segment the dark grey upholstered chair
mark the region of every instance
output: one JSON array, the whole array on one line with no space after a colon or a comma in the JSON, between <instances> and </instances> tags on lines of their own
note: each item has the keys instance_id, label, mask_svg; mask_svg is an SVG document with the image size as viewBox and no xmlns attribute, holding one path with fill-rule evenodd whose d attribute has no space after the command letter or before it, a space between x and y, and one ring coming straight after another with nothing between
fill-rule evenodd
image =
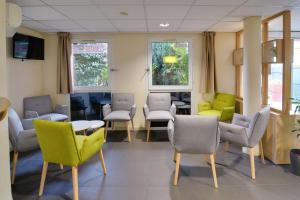
<instances>
[{"instance_id":1,"label":"dark grey upholstered chair","mask_svg":"<svg viewBox=\"0 0 300 200\"><path fill-rule=\"evenodd\" d=\"M12 168L12 176L11 181L13 185L14 183L16 171L16 168L18 157L19 152L23 152L30 151L36 149L40 148L39 147L38 141L36 137L35 130L33 129L32 120L34 119L25 119L21 120L15 110L9 107L8 114L9 136L10 142L12 146L12 148L14 152Z\"/></svg>"},{"instance_id":2,"label":"dark grey upholstered chair","mask_svg":"<svg viewBox=\"0 0 300 200\"><path fill-rule=\"evenodd\" d=\"M152 121L164 121L168 122L169 120L174 118L174 116L176 113L176 108L175 104L171 104L171 97L170 93L149 93L147 99L147 104L144 105L143 110L145 118L145 127L147 130L147 142L149 141L151 124Z\"/></svg>"},{"instance_id":3,"label":"dark grey upholstered chair","mask_svg":"<svg viewBox=\"0 0 300 200\"><path fill-rule=\"evenodd\" d=\"M268 125L270 112L270 107L266 106L258 112L252 117L249 117L238 114L234 114L232 124L229 124L220 122L219 127L220 127L221 139L224 141L238 145L243 147L247 147L249 151L250 158L251 174L251 178L255 180L255 170L254 151L254 147L260 143L261 154L262 162L264 162L264 158L262 145L261 140L265 132Z\"/></svg>"},{"instance_id":4,"label":"dark grey upholstered chair","mask_svg":"<svg viewBox=\"0 0 300 200\"><path fill-rule=\"evenodd\" d=\"M49 117L51 121L63 121L68 120L68 106L66 105L56 105L55 109L53 111L52 102L50 95L44 95L42 96L28 97L23 99L24 118L30 118L45 117Z\"/></svg>"},{"instance_id":5,"label":"dark grey upholstered chair","mask_svg":"<svg viewBox=\"0 0 300 200\"><path fill-rule=\"evenodd\" d=\"M182 153L193 154L204 154L209 155L215 188L219 187L218 186L216 171L215 166L215 153L217 150L220 138L218 127L218 121L217 117L212 116L186 115L176 115L174 118L174 123L171 119L168 124L168 134L170 142L175 150L174 159L176 163L175 173L174 180L174 185L177 185L178 181L178 177L180 161Z\"/></svg>"},{"instance_id":6,"label":"dark grey upholstered chair","mask_svg":"<svg viewBox=\"0 0 300 200\"><path fill-rule=\"evenodd\" d=\"M114 122L125 122L126 124L128 137L128 141L131 142L130 127L130 123L131 121L133 132L134 130L134 126L133 119L135 115L136 111L136 106L134 103L134 94L128 93L113 93L112 96L112 107L108 104L104 105L103 108L103 113L104 119L106 122L105 139L107 135L108 126L108 122L112 122L112 127L114 130Z\"/></svg>"}]
</instances>

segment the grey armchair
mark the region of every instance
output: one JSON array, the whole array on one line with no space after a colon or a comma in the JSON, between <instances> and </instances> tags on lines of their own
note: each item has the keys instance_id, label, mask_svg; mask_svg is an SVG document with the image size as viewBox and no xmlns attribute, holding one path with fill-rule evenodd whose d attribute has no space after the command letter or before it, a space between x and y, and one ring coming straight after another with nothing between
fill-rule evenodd
<instances>
[{"instance_id":1,"label":"grey armchair","mask_svg":"<svg viewBox=\"0 0 300 200\"><path fill-rule=\"evenodd\" d=\"M261 140L265 132L268 125L269 118L270 112L270 107L266 106L252 117L249 117L238 114L234 114L232 124L228 124L226 123L220 122L219 127L220 127L221 139L226 142L232 143L243 147L247 147L249 151L250 158L251 174L251 178L255 180L255 170L254 151L254 147L260 143L262 161L264 162L264 158Z\"/></svg>"},{"instance_id":2,"label":"grey armchair","mask_svg":"<svg viewBox=\"0 0 300 200\"><path fill-rule=\"evenodd\" d=\"M114 122L125 122L126 124L128 137L128 141L131 142L130 128L129 126L131 121L132 127L133 131L134 130L134 126L133 119L135 115L136 111L136 106L134 103L134 95L130 93L113 93L112 96L112 107L108 104L104 105L103 108L103 113L104 119L106 122L105 138L106 140L109 122L112 122L112 127L114 127Z\"/></svg>"},{"instance_id":3,"label":"grey armchair","mask_svg":"<svg viewBox=\"0 0 300 200\"><path fill-rule=\"evenodd\" d=\"M28 97L23 99L24 118L30 118L45 117L49 117L51 121L63 121L68 120L68 106L66 105L56 105L55 109L53 111L52 102L50 95L44 95L42 96Z\"/></svg>"},{"instance_id":4,"label":"grey armchair","mask_svg":"<svg viewBox=\"0 0 300 200\"><path fill-rule=\"evenodd\" d=\"M14 184L16 171L16 168L19 152L24 152L33 150L39 148L39 146L35 131L33 128L32 121L34 119L25 119L21 120L16 112L11 108L9 108L8 113L9 136L9 137L12 148L14 152L13 154L12 175L11 180L12 184Z\"/></svg>"},{"instance_id":5,"label":"grey armchair","mask_svg":"<svg viewBox=\"0 0 300 200\"><path fill-rule=\"evenodd\" d=\"M144 105L143 110L145 118L145 127L147 130L147 142L149 141L151 125L151 122L156 121L164 121L168 122L169 120L174 119L174 117L176 113L176 108L175 104L171 104L171 97L170 93L149 93L147 99L147 104Z\"/></svg>"},{"instance_id":6,"label":"grey armchair","mask_svg":"<svg viewBox=\"0 0 300 200\"><path fill-rule=\"evenodd\" d=\"M182 153L195 154L205 154L209 155L212 172L214 183L216 189L218 185L215 164L215 160L214 155L217 150L219 142L220 136L218 129L218 121L217 117L213 117L194 115L176 115L174 121L170 120L168 124L168 134L170 142L173 147L175 151L174 157L176 164L174 179L174 185L178 185L178 178L180 161Z\"/></svg>"}]
</instances>

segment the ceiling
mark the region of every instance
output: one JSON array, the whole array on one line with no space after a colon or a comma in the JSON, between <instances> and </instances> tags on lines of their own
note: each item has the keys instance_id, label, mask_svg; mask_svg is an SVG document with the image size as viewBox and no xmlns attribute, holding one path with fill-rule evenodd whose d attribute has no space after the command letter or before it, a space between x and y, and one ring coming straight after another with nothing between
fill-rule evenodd
<instances>
[{"instance_id":1,"label":"ceiling","mask_svg":"<svg viewBox=\"0 0 300 200\"><path fill-rule=\"evenodd\" d=\"M61 31L70 32L200 32L204 31L233 32L240 30L243 26L242 19L248 16L269 16L285 9L293 9L292 17L299 22L300 18L300 0L7 0L10 2L15 3L22 7L23 15L23 26L31 28L43 32L57 32ZM168 23L170 27L160 27L161 23ZM296 29L300 28L298 23L293 23Z\"/></svg>"}]
</instances>

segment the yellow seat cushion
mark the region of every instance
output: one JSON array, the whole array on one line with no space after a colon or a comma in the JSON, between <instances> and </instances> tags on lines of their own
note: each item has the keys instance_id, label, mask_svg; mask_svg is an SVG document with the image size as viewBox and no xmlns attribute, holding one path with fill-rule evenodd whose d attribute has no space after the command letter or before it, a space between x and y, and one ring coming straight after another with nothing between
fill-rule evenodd
<instances>
[{"instance_id":1,"label":"yellow seat cushion","mask_svg":"<svg viewBox=\"0 0 300 200\"><path fill-rule=\"evenodd\" d=\"M219 120L221 116L221 114L222 112L218 110L206 110L208 111L203 111L198 113L199 115L208 116L214 116L218 117Z\"/></svg>"}]
</instances>

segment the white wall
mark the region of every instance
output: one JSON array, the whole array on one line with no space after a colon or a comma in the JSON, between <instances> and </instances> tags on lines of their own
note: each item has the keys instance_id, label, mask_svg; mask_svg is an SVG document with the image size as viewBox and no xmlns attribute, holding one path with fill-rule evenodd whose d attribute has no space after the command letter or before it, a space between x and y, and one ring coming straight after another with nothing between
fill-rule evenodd
<instances>
[{"instance_id":1,"label":"white wall","mask_svg":"<svg viewBox=\"0 0 300 200\"><path fill-rule=\"evenodd\" d=\"M131 92L135 94L135 100L138 110L135 119L135 127L144 127L144 119L142 111L142 107L146 101L147 91L147 84L148 80L145 71L148 64L148 40L155 38L171 39L182 38L192 39L192 45L193 83L192 97L194 114L196 111L196 104L202 99L202 95L199 92L201 56L202 58L201 47L201 35L196 33L167 33L161 34L147 33L149 34L141 33L97 33L93 34L77 34L72 36L76 38L94 39L96 38L107 39L111 42L112 48L112 58L113 60L112 67L120 70L113 73L113 92ZM217 33L216 38L216 49L217 81L220 92L225 92L234 94L235 83L234 79L235 75L235 69L232 63L232 53L235 47L235 33ZM69 103L69 95L56 95L56 70L57 38L56 34L44 34L46 49L45 53L46 57L44 68L44 93L50 93L55 101L59 103Z\"/></svg>"},{"instance_id":2,"label":"white wall","mask_svg":"<svg viewBox=\"0 0 300 200\"><path fill-rule=\"evenodd\" d=\"M22 104L24 96L25 97L39 95L43 94L43 69L44 61L38 60L25 60L23 61L19 59L12 59L12 40L10 37L7 41L7 62L8 84L8 96L12 104L12 106L21 116L23 107ZM41 33L22 27L17 30L17 32L30 35L37 37L43 38L43 35Z\"/></svg>"},{"instance_id":3,"label":"white wall","mask_svg":"<svg viewBox=\"0 0 300 200\"><path fill-rule=\"evenodd\" d=\"M9 157L9 149L8 130L7 117L5 120L0 122L0 199L7 200L12 199L11 192L10 176ZM6 82L9 78L7 77L6 66L6 18L6 9L5 11L6 5L6 0L0 0L0 96L7 97L7 82Z\"/></svg>"}]
</instances>

